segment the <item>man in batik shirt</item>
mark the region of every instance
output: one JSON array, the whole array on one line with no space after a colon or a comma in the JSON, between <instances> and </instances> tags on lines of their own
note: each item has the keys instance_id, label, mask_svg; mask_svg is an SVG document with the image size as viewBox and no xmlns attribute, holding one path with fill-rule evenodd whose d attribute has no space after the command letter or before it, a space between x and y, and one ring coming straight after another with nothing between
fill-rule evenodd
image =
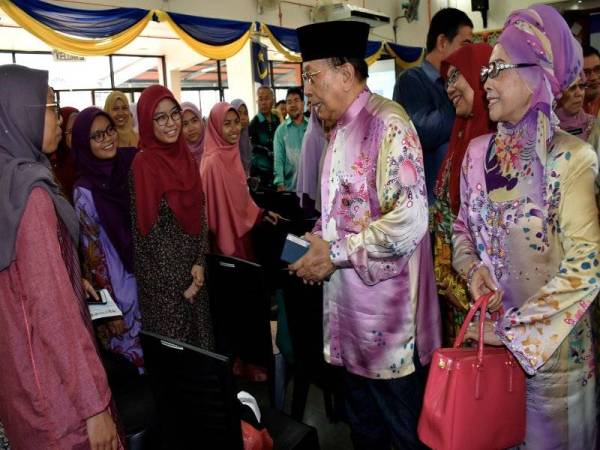
<instances>
[{"instance_id":1,"label":"man in batik shirt","mask_svg":"<svg viewBox=\"0 0 600 450\"><path fill-rule=\"evenodd\" d=\"M324 161L321 177L322 216L312 234L304 236L312 244L307 254L289 268L310 283L324 281L324 355L327 362L344 368L344 381L347 412L355 448L389 448L391 443L402 449L423 448L416 433L424 386L422 366L430 361L431 353L440 343L440 324L427 228L428 218L422 151L416 131L403 108L396 103L370 92L365 84L369 71L364 60L369 28L366 24L355 22L329 22L315 24L297 29L304 65L305 92L319 116L336 120Z\"/></svg>"}]
</instances>

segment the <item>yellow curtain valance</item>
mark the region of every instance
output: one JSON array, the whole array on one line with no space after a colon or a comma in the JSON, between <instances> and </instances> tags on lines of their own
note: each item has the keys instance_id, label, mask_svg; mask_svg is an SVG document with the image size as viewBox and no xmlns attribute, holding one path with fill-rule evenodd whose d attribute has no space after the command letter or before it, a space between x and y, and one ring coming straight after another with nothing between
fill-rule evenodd
<instances>
[{"instance_id":1,"label":"yellow curtain valance","mask_svg":"<svg viewBox=\"0 0 600 450\"><path fill-rule=\"evenodd\" d=\"M222 60L231 57L240 51L249 39L251 31L254 26L254 23L251 24L247 32L243 34L240 38L233 42L220 46L203 43L195 39L175 23L168 13L163 11L157 11L157 14L159 21L168 23L177 35L191 48L200 54L211 59Z\"/></svg>"},{"instance_id":2,"label":"yellow curtain valance","mask_svg":"<svg viewBox=\"0 0 600 450\"><path fill-rule=\"evenodd\" d=\"M149 11L145 17L130 28L120 33L110 37L101 39L87 39L68 36L54 30L31 17L8 0L0 0L0 8L5 11L7 15L19 25L32 34L50 46L57 49L71 54L83 56L99 56L111 54L116 52L130 43L142 32L152 17L153 11Z\"/></svg>"}]
</instances>

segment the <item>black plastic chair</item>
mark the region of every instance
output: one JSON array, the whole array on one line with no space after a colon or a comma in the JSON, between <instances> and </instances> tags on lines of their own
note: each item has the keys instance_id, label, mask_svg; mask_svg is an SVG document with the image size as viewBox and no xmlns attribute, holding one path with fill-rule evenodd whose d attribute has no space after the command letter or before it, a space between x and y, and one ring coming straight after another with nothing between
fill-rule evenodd
<instances>
[{"instance_id":1,"label":"black plastic chair","mask_svg":"<svg viewBox=\"0 0 600 450\"><path fill-rule=\"evenodd\" d=\"M207 258L210 302L213 317L216 346L216 351L227 356L238 356L245 362L263 366L271 371L273 367L273 354L270 321L270 311L271 301L266 286L263 268L257 264L236 258L221 255L209 254Z\"/></svg>"},{"instance_id":2,"label":"black plastic chair","mask_svg":"<svg viewBox=\"0 0 600 450\"><path fill-rule=\"evenodd\" d=\"M146 366L156 398L162 426L163 449L187 450L200 448L238 450L243 449L240 419L241 405L237 399L237 388L233 377L231 359L214 353L148 332L141 332L141 338L145 356ZM262 408L262 423L267 429L273 439L275 449L306 450L319 450L318 434L314 428L294 420L290 417L278 411Z\"/></svg>"},{"instance_id":3,"label":"black plastic chair","mask_svg":"<svg viewBox=\"0 0 600 450\"><path fill-rule=\"evenodd\" d=\"M323 295L322 286L304 284L300 279L293 275L288 275L286 271L282 278L288 326L294 354L294 365L293 369L294 383L292 398L292 417L302 421L307 400L310 385L315 384L323 390L324 403L327 416L332 422L341 419L341 392L340 369L326 363L323 356Z\"/></svg>"}]
</instances>

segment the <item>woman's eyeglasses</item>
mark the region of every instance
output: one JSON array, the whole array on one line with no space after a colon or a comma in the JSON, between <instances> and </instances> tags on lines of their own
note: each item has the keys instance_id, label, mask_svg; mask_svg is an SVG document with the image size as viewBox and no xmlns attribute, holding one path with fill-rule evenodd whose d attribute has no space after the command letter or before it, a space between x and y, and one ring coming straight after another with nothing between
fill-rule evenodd
<instances>
[{"instance_id":1,"label":"woman's eyeglasses","mask_svg":"<svg viewBox=\"0 0 600 450\"><path fill-rule=\"evenodd\" d=\"M161 113L156 115L153 120L160 126L162 127L166 126L170 118L174 123L181 121L182 116L180 108L175 108L169 113Z\"/></svg>"},{"instance_id":2,"label":"woman's eyeglasses","mask_svg":"<svg viewBox=\"0 0 600 450\"><path fill-rule=\"evenodd\" d=\"M457 68L450 73L450 74L445 84L446 91L450 86L453 86L456 82L460 73L460 72Z\"/></svg>"},{"instance_id":3,"label":"woman's eyeglasses","mask_svg":"<svg viewBox=\"0 0 600 450\"><path fill-rule=\"evenodd\" d=\"M499 61L493 61L486 66L482 66L480 74L482 83L486 82L488 78L494 79L504 70L509 69L531 67L536 66L536 64L530 63L523 63L511 64Z\"/></svg>"},{"instance_id":4,"label":"woman's eyeglasses","mask_svg":"<svg viewBox=\"0 0 600 450\"><path fill-rule=\"evenodd\" d=\"M110 137L114 136L117 132L115 128L111 125L109 125L105 130L101 130L97 131L91 135L90 134L90 139L95 141L97 143L102 143L108 135L108 137Z\"/></svg>"}]
</instances>

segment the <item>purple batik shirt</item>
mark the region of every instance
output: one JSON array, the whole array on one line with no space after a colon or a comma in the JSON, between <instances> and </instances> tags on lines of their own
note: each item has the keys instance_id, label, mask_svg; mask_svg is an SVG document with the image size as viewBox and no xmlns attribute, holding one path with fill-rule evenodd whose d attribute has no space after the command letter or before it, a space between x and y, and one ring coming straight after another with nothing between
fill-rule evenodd
<instances>
[{"instance_id":1,"label":"purple batik shirt","mask_svg":"<svg viewBox=\"0 0 600 450\"><path fill-rule=\"evenodd\" d=\"M396 103L365 90L356 99L336 125L325 158L322 175L322 216L314 231L330 243L332 259L337 269L324 286L324 357L330 364L343 366L352 373L372 379L388 379L406 376L414 371L413 356L416 347L422 364L428 363L434 349L440 346L440 318L436 294L428 232L428 209L421 148L417 134L404 109Z\"/></svg>"}]
</instances>

